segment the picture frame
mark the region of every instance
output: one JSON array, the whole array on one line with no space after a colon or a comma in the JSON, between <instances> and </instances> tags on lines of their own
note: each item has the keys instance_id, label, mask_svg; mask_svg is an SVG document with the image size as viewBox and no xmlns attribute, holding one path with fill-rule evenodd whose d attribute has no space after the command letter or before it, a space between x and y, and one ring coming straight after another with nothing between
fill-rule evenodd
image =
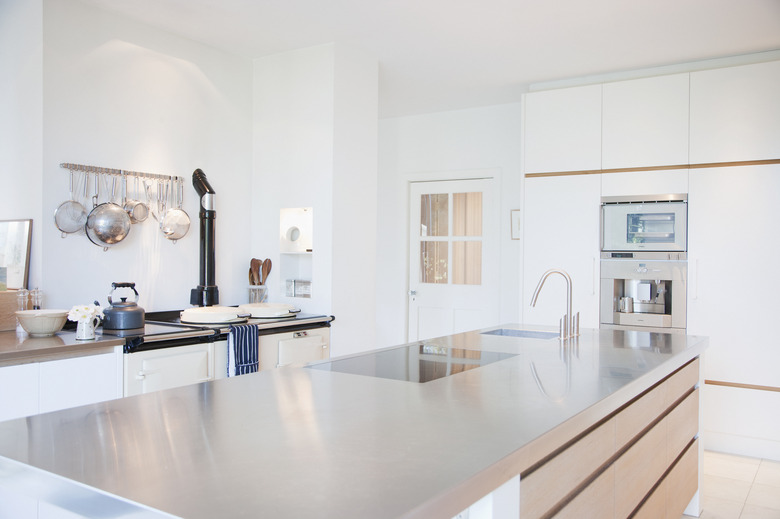
<instances>
[{"instance_id":1,"label":"picture frame","mask_svg":"<svg viewBox=\"0 0 780 519\"><path fill-rule=\"evenodd\" d=\"M6 269L6 289L13 289L28 288L32 227L32 219L0 221L0 266Z\"/></svg>"}]
</instances>

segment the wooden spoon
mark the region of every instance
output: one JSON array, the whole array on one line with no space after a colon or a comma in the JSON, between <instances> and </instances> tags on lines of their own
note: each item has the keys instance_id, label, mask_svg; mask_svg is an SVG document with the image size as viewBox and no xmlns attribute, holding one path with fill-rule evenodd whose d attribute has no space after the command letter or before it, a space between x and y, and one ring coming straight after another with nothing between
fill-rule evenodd
<instances>
[{"instance_id":1,"label":"wooden spoon","mask_svg":"<svg viewBox=\"0 0 780 519\"><path fill-rule=\"evenodd\" d=\"M272 263L270 259L265 259L262 263L261 284L265 285L265 283L270 273L272 267Z\"/></svg>"},{"instance_id":2,"label":"wooden spoon","mask_svg":"<svg viewBox=\"0 0 780 519\"><path fill-rule=\"evenodd\" d=\"M260 270L261 266L261 260L254 258L252 258L250 264L250 270L252 274L253 282L252 284L256 285L261 284Z\"/></svg>"}]
</instances>

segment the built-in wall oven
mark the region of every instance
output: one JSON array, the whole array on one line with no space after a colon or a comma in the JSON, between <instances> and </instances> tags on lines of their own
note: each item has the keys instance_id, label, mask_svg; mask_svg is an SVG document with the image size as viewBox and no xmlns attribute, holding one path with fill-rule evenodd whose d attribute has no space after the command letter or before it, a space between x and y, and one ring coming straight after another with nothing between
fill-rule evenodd
<instances>
[{"instance_id":1,"label":"built-in wall oven","mask_svg":"<svg viewBox=\"0 0 780 519\"><path fill-rule=\"evenodd\" d=\"M602 197L601 228L601 253L600 324L601 328L636 329L684 333L687 319L686 303L687 291L687 195L669 194L644 197Z\"/></svg>"}]
</instances>

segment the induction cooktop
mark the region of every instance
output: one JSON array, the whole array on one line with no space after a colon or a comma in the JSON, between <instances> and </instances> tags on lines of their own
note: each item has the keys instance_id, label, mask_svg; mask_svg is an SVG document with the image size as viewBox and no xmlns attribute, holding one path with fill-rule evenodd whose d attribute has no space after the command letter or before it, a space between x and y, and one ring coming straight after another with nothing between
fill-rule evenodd
<instances>
[{"instance_id":1,"label":"induction cooktop","mask_svg":"<svg viewBox=\"0 0 780 519\"><path fill-rule=\"evenodd\" d=\"M463 349L430 344L419 343L365 354L306 366L312 369L376 377L420 383L424 383L480 367L515 356L515 354Z\"/></svg>"}]
</instances>

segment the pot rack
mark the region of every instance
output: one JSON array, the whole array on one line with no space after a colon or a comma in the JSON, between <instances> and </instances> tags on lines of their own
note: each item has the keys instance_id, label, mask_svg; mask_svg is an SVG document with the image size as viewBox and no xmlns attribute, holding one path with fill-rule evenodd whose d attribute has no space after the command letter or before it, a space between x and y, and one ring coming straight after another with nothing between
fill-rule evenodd
<instances>
[{"instance_id":1,"label":"pot rack","mask_svg":"<svg viewBox=\"0 0 780 519\"><path fill-rule=\"evenodd\" d=\"M89 165L66 163L60 163L60 167L69 171L75 171L107 175L124 176L149 179L164 180L184 181L183 177L141 172L119 169L101 167Z\"/></svg>"}]
</instances>

